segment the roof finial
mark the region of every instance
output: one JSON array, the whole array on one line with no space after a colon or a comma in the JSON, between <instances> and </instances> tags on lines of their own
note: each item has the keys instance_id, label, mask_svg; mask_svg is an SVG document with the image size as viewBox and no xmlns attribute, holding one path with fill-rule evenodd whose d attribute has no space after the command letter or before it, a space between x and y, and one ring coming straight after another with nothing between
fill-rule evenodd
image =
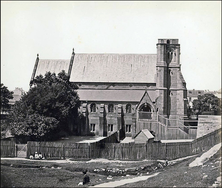
<instances>
[{"instance_id":1,"label":"roof finial","mask_svg":"<svg viewBox=\"0 0 222 188\"><path fill-rule=\"evenodd\" d=\"M74 51L74 47L72 52L74 55L75 52Z\"/></svg>"},{"instance_id":2,"label":"roof finial","mask_svg":"<svg viewBox=\"0 0 222 188\"><path fill-rule=\"evenodd\" d=\"M39 54L37 54L37 58L39 58Z\"/></svg>"}]
</instances>

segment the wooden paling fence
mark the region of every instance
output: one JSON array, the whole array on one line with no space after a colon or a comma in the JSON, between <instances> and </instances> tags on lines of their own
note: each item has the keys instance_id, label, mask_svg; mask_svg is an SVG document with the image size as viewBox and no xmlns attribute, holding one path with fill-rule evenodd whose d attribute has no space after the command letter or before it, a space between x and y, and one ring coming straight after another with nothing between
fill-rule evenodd
<instances>
[{"instance_id":1,"label":"wooden paling fence","mask_svg":"<svg viewBox=\"0 0 222 188\"><path fill-rule=\"evenodd\" d=\"M222 128L221 128L217 130L215 130L215 131L201 137L197 138L198 139L193 140L192 145L192 152L196 154L197 153L202 152L200 151L205 151L209 149L213 146L219 143L221 143L221 132Z\"/></svg>"},{"instance_id":2,"label":"wooden paling fence","mask_svg":"<svg viewBox=\"0 0 222 188\"><path fill-rule=\"evenodd\" d=\"M1 140L1 157L15 157L16 155L16 148L15 141L11 141Z\"/></svg>"},{"instance_id":3,"label":"wooden paling fence","mask_svg":"<svg viewBox=\"0 0 222 188\"><path fill-rule=\"evenodd\" d=\"M197 139L196 139L191 142L164 143L157 142L144 144L126 143L109 143L116 139L119 134L115 133L109 137L94 143L78 143L64 142L66 143L58 142L35 142L29 141L27 144L27 157L36 152L41 153L48 159L61 159L70 158L79 159L104 158L109 159L132 160L140 160L147 159L151 160L160 159L167 159L169 160L196 154L209 149L216 144L221 143L221 129L217 130ZM1 157L16 157L16 145L14 141L7 141L1 140Z\"/></svg>"},{"instance_id":4,"label":"wooden paling fence","mask_svg":"<svg viewBox=\"0 0 222 188\"><path fill-rule=\"evenodd\" d=\"M102 158L110 159L131 160L140 160L147 159L151 160L160 159L166 159L170 160L178 158L196 154L206 150L210 148L216 144L221 142L221 129L220 129L213 132L195 140L191 142L164 143L157 142L144 144L126 143L108 143L101 141L94 143L68 143L46 142L28 142L27 147L28 151L27 155L33 154L36 152L40 152L47 158L70 158L79 159Z\"/></svg>"},{"instance_id":5,"label":"wooden paling fence","mask_svg":"<svg viewBox=\"0 0 222 188\"><path fill-rule=\"evenodd\" d=\"M27 156L33 155L35 152L43 154L44 157L47 158L56 159L73 158L77 158L75 159L82 158L90 158L90 145L87 143L69 143L49 142L37 142L29 141L27 144Z\"/></svg>"}]
</instances>

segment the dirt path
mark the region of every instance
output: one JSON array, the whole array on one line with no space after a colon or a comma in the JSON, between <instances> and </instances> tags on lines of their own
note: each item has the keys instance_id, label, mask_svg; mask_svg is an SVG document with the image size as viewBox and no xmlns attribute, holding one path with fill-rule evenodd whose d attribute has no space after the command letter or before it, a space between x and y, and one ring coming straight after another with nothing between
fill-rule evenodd
<instances>
[{"instance_id":1,"label":"dirt path","mask_svg":"<svg viewBox=\"0 0 222 188\"><path fill-rule=\"evenodd\" d=\"M150 178L158 175L159 173L159 172L152 175L146 176L141 176L129 179L125 179L117 181L107 182L109 183L103 183L98 185L92 186L90 187L114 187L121 186L125 184L133 183L146 180Z\"/></svg>"}]
</instances>

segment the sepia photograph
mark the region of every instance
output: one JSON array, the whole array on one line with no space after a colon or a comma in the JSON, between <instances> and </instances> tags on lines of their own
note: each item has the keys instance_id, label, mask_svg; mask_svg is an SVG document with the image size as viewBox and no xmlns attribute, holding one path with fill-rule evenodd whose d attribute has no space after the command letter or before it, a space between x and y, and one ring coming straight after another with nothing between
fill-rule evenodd
<instances>
[{"instance_id":1,"label":"sepia photograph","mask_svg":"<svg viewBox=\"0 0 222 188\"><path fill-rule=\"evenodd\" d=\"M1 1L1 187L221 187L221 9L221 1Z\"/></svg>"}]
</instances>

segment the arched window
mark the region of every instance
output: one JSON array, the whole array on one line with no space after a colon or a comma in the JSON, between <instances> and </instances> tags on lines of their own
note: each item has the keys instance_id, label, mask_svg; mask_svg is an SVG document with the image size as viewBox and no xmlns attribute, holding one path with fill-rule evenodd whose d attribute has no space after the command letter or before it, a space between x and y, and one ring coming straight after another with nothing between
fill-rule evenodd
<instances>
[{"instance_id":1,"label":"arched window","mask_svg":"<svg viewBox=\"0 0 222 188\"><path fill-rule=\"evenodd\" d=\"M145 104L142 104L139 110L139 119L152 119L152 115L151 106L147 103L143 103Z\"/></svg>"},{"instance_id":2,"label":"arched window","mask_svg":"<svg viewBox=\"0 0 222 188\"><path fill-rule=\"evenodd\" d=\"M131 104L127 104L126 107L126 113L131 113Z\"/></svg>"},{"instance_id":3,"label":"arched window","mask_svg":"<svg viewBox=\"0 0 222 188\"><path fill-rule=\"evenodd\" d=\"M140 110L141 111L147 112L151 112L151 109L149 104L147 103L143 103L145 104L141 105Z\"/></svg>"},{"instance_id":4,"label":"arched window","mask_svg":"<svg viewBox=\"0 0 222 188\"><path fill-rule=\"evenodd\" d=\"M90 111L92 112L96 112L96 104L94 103L92 103L90 107Z\"/></svg>"},{"instance_id":5,"label":"arched window","mask_svg":"<svg viewBox=\"0 0 222 188\"><path fill-rule=\"evenodd\" d=\"M108 107L108 112L112 112L110 113L114 112L114 108L113 104L109 104Z\"/></svg>"}]
</instances>

